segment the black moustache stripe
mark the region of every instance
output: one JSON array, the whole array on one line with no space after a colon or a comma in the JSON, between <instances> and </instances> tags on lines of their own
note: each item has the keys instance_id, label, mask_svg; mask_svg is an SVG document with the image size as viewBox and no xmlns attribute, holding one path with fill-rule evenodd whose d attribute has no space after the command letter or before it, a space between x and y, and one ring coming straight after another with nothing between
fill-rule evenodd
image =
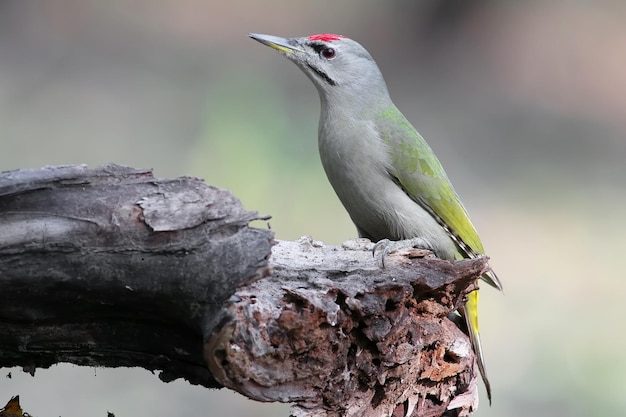
<instances>
[{"instance_id":1,"label":"black moustache stripe","mask_svg":"<svg viewBox=\"0 0 626 417\"><path fill-rule=\"evenodd\" d=\"M329 85L335 86L336 82L330 78L327 74L320 70L314 67L309 64L306 65L321 78L325 80Z\"/></svg>"}]
</instances>

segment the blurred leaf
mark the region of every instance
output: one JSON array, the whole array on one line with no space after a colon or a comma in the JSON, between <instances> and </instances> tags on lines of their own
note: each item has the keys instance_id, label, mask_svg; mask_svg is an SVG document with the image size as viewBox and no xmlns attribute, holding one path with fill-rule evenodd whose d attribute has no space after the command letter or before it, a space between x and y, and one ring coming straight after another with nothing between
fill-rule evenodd
<instances>
[{"instance_id":1,"label":"blurred leaf","mask_svg":"<svg viewBox=\"0 0 626 417\"><path fill-rule=\"evenodd\" d=\"M24 417L24 414L19 402L19 395L15 395L17 396L12 397L2 410L0 410L0 417Z\"/></svg>"}]
</instances>

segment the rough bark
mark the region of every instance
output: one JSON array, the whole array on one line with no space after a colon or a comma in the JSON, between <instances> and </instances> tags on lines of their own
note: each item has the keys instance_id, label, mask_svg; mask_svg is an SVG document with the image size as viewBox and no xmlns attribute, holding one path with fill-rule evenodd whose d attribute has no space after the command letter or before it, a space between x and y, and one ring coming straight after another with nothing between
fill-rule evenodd
<instances>
[{"instance_id":1,"label":"rough bark","mask_svg":"<svg viewBox=\"0 0 626 417\"><path fill-rule=\"evenodd\" d=\"M383 270L371 256L372 243L367 240L348 241L341 247L327 246L303 237L297 242L281 242L274 247L270 264L273 275L240 288L221 313L221 322L206 345L205 356L215 377L225 385L251 398L263 401L298 402L292 409L293 416L447 416L469 415L477 406L477 391L474 353L466 336L448 316L462 300L463 296L487 267L485 258L452 262L423 257L428 251L415 250L389 257Z\"/></svg>"},{"instance_id":2,"label":"rough bark","mask_svg":"<svg viewBox=\"0 0 626 417\"><path fill-rule=\"evenodd\" d=\"M150 171L110 165L92 171L83 166L48 167L40 170L19 170L0 174L0 367L21 365L27 371L61 362L93 366L136 366L159 371L164 381L180 378L208 387L226 386L260 401L294 402L293 416L402 416L468 415L477 405L475 359L467 337L448 317L487 266L486 258L453 262L426 257L422 250L390 255L383 270L371 254L371 242L356 239L336 248L304 238L296 242L274 242L272 232L249 227L248 222L265 218L247 210L229 192L207 185L197 178L155 179Z\"/></svg>"},{"instance_id":3,"label":"rough bark","mask_svg":"<svg viewBox=\"0 0 626 417\"><path fill-rule=\"evenodd\" d=\"M211 387L220 386L208 370L202 357L203 323L217 314L225 300L235 292L236 286L265 274L273 236L269 231L247 227L250 220L261 218L258 214L244 210L238 200L227 191L212 187L195 178L155 179L150 171L112 165L91 171L85 166L51 167L39 170L21 170L3 173L0 179L0 329L0 366L48 367L58 361L93 366L139 366L151 370L162 370L161 379L168 380L183 377L193 383Z\"/></svg>"}]
</instances>

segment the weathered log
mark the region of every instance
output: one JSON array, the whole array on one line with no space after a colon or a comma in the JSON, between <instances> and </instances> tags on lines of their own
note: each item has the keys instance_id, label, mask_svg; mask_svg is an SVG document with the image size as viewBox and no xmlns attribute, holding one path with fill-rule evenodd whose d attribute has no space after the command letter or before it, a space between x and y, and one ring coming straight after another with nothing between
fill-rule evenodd
<instances>
[{"instance_id":1,"label":"weathered log","mask_svg":"<svg viewBox=\"0 0 626 417\"><path fill-rule=\"evenodd\" d=\"M211 387L220 387L208 370L202 356L203 322L215 316L240 284L257 278L266 271L273 236L271 232L248 227L249 221L262 218L256 213L246 211L230 192L209 186L196 178L155 179L150 171L110 165L93 171L83 166L50 167L39 170L21 170L2 173L0 183L0 366L48 367L60 361L92 366L138 366L151 370L161 370L160 379L169 380L183 377L193 383Z\"/></svg>"},{"instance_id":2,"label":"weathered log","mask_svg":"<svg viewBox=\"0 0 626 417\"><path fill-rule=\"evenodd\" d=\"M423 250L390 255L383 270L371 254L371 242L356 239L339 247L327 246L305 237L297 242L275 242L270 231L249 227L249 221L268 218L245 210L233 195L194 178L156 179L150 171L111 165L92 170L82 166L49 167L39 170L22 170L0 173L0 367L22 365L27 371L61 362L93 366L136 366L159 371L164 381L180 378L208 387L226 386L257 400L294 402L294 416L469 415L477 406L475 359L467 337L448 317L487 266L486 258L453 262L424 257Z\"/></svg>"},{"instance_id":3,"label":"weathered log","mask_svg":"<svg viewBox=\"0 0 626 417\"><path fill-rule=\"evenodd\" d=\"M467 415L478 406L474 353L466 336L447 315L458 306L466 292L487 267L485 258L454 262L425 258L426 251L416 250L390 257L382 271L371 254L372 243L367 240L348 241L341 247L327 246L302 237L299 242L281 242L274 247L270 264L273 275L240 288L221 313L221 322L206 345L205 356L215 377L226 386L260 401L296 402L292 412L293 416L416 416Z\"/></svg>"}]
</instances>

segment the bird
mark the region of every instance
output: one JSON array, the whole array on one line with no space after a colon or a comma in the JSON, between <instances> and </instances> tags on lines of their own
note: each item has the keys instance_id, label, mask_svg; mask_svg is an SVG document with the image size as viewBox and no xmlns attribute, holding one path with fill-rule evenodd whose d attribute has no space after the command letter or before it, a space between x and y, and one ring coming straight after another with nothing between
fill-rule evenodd
<instances>
[{"instance_id":1,"label":"bird","mask_svg":"<svg viewBox=\"0 0 626 417\"><path fill-rule=\"evenodd\" d=\"M428 249L441 259L454 260L481 256L486 252L479 236L440 162L429 145L393 103L381 71L369 52L359 43L345 36L330 33L287 38L270 35L250 33L249 37L278 51L301 69L314 84L319 94L321 105L318 133L318 145L321 162L330 183L356 227L359 236L395 249L403 245ZM478 289L468 293L459 311L467 325L470 340L477 357L478 366L491 405L491 387L487 375L478 326ZM502 290L501 281L491 269L480 277L496 289Z\"/></svg>"}]
</instances>

